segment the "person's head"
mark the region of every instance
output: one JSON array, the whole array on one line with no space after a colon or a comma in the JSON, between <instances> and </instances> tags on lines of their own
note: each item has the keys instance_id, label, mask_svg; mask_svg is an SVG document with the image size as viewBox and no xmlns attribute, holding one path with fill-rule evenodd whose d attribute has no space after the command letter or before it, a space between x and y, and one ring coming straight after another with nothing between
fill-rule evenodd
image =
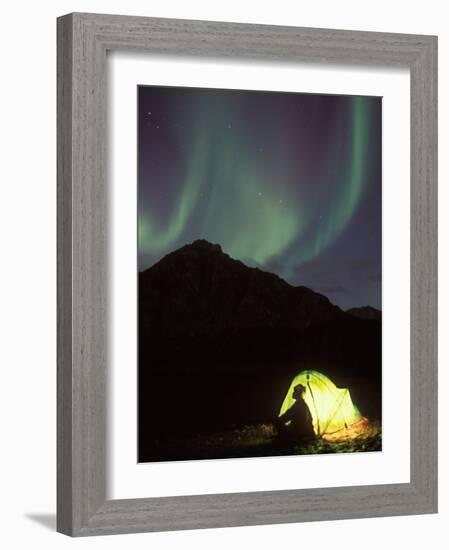
<instances>
[{"instance_id":1,"label":"person's head","mask_svg":"<svg viewBox=\"0 0 449 550\"><path fill-rule=\"evenodd\" d=\"M305 390L305 387L301 384L299 384L295 386L293 393L292 395L295 400L302 398Z\"/></svg>"}]
</instances>

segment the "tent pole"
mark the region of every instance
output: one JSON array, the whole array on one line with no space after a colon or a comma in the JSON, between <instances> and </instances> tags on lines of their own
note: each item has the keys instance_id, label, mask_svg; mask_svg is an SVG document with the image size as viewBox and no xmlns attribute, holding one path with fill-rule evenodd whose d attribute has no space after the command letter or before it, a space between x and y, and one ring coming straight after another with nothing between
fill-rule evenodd
<instances>
[{"instance_id":1,"label":"tent pole","mask_svg":"<svg viewBox=\"0 0 449 550\"><path fill-rule=\"evenodd\" d=\"M314 405L315 413L317 420L318 436L321 436L320 429L320 424L319 417L317 409L313 392L310 385L309 380L307 380L307 385L312 397L312 400ZM306 377L309 378L309 375Z\"/></svg>"}]
</instances>

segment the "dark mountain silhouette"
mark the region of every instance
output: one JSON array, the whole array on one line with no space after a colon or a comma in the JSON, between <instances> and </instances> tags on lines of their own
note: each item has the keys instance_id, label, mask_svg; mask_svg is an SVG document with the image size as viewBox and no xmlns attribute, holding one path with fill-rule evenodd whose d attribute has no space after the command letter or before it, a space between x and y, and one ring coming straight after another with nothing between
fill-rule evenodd
<instances>
[{"instance_id":1,"label":"dark mountain silhouette","mask_svg":"<svg viewBox=\"0 0 449 550\"><path fill-rule=\"evenodd\" d=\"M167 255L156 264L139 275L139 456L142 461L153 459L151 441L188 433L202 433L231 426L270 421L277 412L293 375L305 368L316 368L328 374L338 385L351 387L352 392L373 410L380 411L380 383L381 333L379 321L362 319L343 311L324 296L304 287L294 287L276 275L249 267L225 254L219 245L198 240ZM372 395L367 399L367 387Z\"/></svg>"},{"instance_id":2,"label":"dark mountain silhouette","mask_svg":"<svg viewBox=\"0 0 449 550\"><path fill-rule=\"evenodd\" d=\"M360 319L373 320L381 321L381 311L371 306L364 306L362 307L358 307L352 308L347 310L347 313L356 317Z\"/></svg>"},{"instance_id":3,"label":"dark mountain silhouette","mask_svg":"<svg viewBox=\"0 0 449 550\"><path fill-rule=\"evenodd\" d=\"M142 352L147 351L145 343L150 335L150 353L152 357L160 351L162 359L181 354L185 358L191 356L197 361L202 361L197 350L208 351L213 357L239 359L243 356L259 361L260 357L278 359L280 355L296 357L298 344L297 336L314 324L343 318L345 314L325 297L305 287L293 287L276 275L249 267L223 253L220 246L199 240L168 255L155 265L140 274L139 285L140 319ZM204 359L211 362L209 353ZM183 369L183 365L177 365L176 369Z\"/></svg>"}]
</instances>

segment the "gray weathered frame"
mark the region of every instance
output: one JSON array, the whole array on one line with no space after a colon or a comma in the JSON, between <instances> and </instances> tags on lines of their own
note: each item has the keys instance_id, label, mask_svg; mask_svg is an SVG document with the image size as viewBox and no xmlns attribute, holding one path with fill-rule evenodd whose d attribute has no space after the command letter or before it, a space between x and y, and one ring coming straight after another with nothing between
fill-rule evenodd
<instances>
[{"instance_id":1,"label":"gray weathered frame","mask_svg":"<svg viewBox=\"0 0 449 550\"><path fill-rule=\"evenodd\" d=\"M202 528L430 513L437 512L437 37L430 36L302 28L75 13L58 18L58 448L57 530L73 536ZM116 49L156 53L298 61L373 64L409 67L411 75L411 450L411 482L399 484L119 500L106 500L106 382L107 364L106 341L107 303L106 289L107 195L105 133L106 113L106 51Z\"/></svg>"}]
</instances>

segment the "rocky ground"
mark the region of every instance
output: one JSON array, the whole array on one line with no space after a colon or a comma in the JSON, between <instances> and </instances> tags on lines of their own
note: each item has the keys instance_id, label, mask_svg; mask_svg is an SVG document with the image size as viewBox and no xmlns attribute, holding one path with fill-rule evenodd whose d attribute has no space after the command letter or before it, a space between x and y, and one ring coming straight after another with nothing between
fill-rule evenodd
<instances>
[{"instance_id":1,"label":"rocky ground","mask_svg":"<svg viewBox=\"0 0 449 550\"><path fill-rule=\"evenodd\" d=\"M206 459L275 456L365 452L382 451L382 445L381 426L379 422L367 422L355 429L350 429L345 433L336 434L307 443L297 444L280 439L273 424L262 424L238 428L206 436L200 435L186 439L178 438L176 440L154 441L153 452L150 461L162 461Z\"/></svg>"}]
</instances>

